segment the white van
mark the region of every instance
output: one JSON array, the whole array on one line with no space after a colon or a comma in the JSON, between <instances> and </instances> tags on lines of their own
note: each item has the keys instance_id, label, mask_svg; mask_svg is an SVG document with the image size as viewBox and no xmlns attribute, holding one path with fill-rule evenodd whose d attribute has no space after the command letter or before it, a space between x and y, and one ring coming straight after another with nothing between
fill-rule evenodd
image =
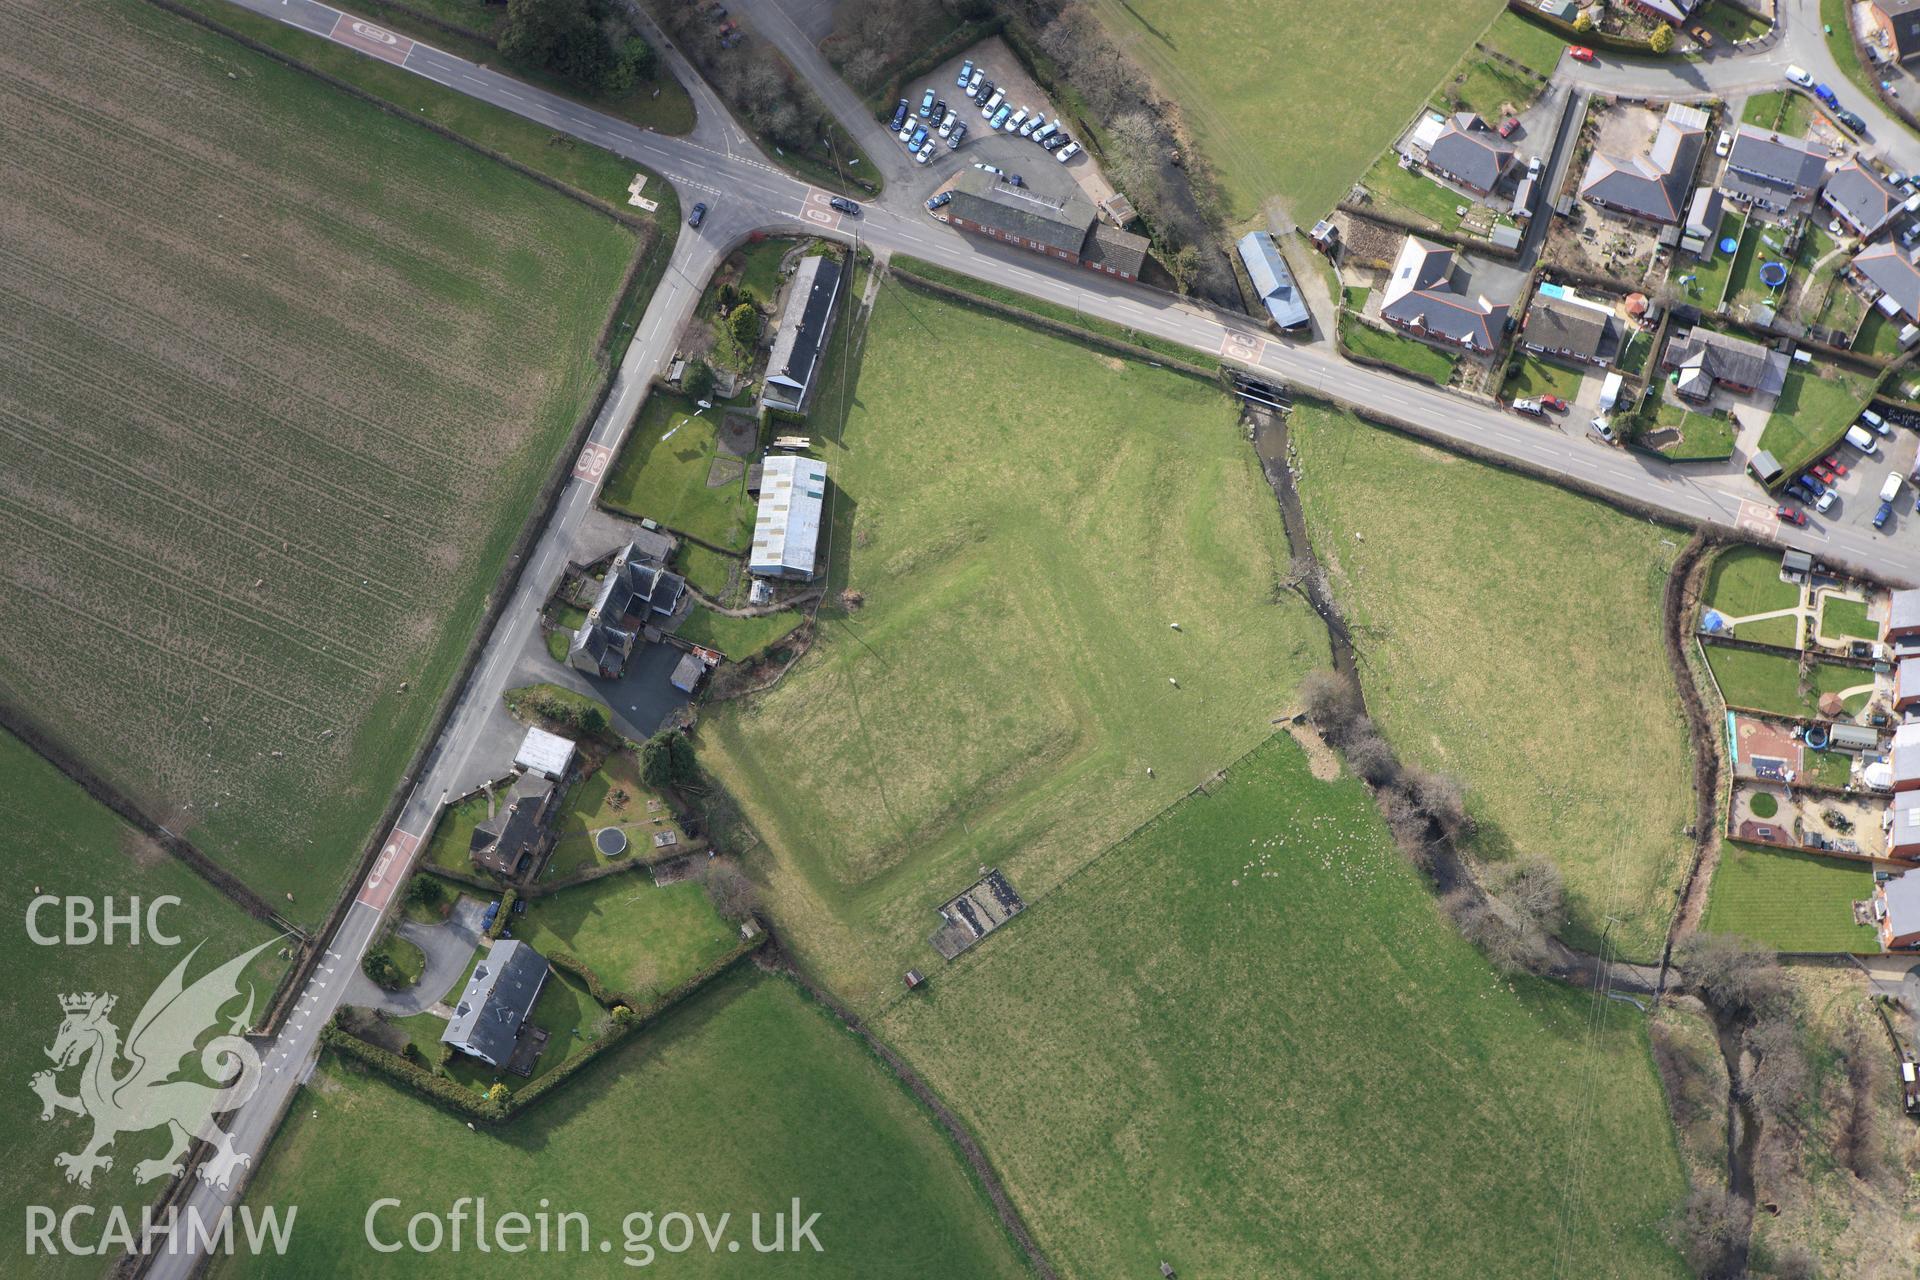
<instances>
[{"instance_id":1,"label":"white van","mask_svg":"<svg viewBox=\"0 0 1920 1280\"><path fill-rule=\"evenodd\" d=\"M1789 65L1785 71L1785 77L1792 83L1803 88L1811 88L1813 83L1812 79L1809 73L1796 65Z\"/></svg>"},{"instance_id":2,"label":"white van","mask_svg":"<svg viewBox=\"0 0 1920 1280\"><path fill-rule=\"evenodd\" d=\"M1845 436L1845 441L1864 454L1872 456L1877 454L1877 444L1872 435L1858 425L1848 427Z\"/></svg>"},{"instance_id":3,"label":"white van","mask_svg":"<svg viewBox=\"0 0 1920 1280\"><path fill-rule=\"evenodd\" d=\"M1889 471L1880 491L1880 501L1885 502L1892 502L1899 494L1903 483L1902 478L1897 471Z\"/></svg>"}]
</instances>

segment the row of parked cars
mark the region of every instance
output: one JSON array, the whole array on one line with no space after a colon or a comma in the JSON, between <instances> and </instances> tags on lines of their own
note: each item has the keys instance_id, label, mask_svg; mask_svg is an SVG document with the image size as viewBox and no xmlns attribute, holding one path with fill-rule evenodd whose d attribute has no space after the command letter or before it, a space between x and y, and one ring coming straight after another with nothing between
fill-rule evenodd
<instances>
[{"instance_id":1,"label":"row of parked cars","mask_svg":"<svg viewBox=\"0 0 1920 1280\"><path fill-rule=\"evenodd\" d=\"M1007 101L1005 91L994 83L969 59L962 64L955 86L977 105L989 129L1031 139L1063 163L1079 153L1081 146L1042 113ZM958 150L970 127L959 119L958 105L952 106L932 87L925 90L916 111L904 97L897 102L890 126L921 164L929 161L933 153L935 137L945 140L950 150Z\"/></svg>"},{"instance_id":2,"label":"row of parked cars","mask_svg":"<svg viewBox=\"0 0 1920 1280\"><path fill-rule=\"evenodd\" d=\"M898 101L890 126L919 164L929 163L934 153L938 140L944 139L949 150L957 150L966 137L968 126L959 120L957 111L950 110L944 100L938 99L933 89L927 89L916 115L911 109L907 98Z\"/></svg>"},{"instance_id":3,"label":"row of parked cars","mask_svg":"<svg viewBox=\"0 0 1920 1280\"><path fill-rule=\"evenodd\" d=\"M1837 500L1837 484L1850 470L1837 450L1817 460L1785 486L1785 494L1821 513L1828 512ZM1880 413L1869 409L1863 411L1858 421L1847 429L1843 439L1866 459L1879 456L1878 437L1891 437L1892 428ZM1897 471L1889 470L1880 489L1879 502L1873 521L1875 529L1885 528L1903 486L1903 479ZM1806 527L1807 517L1805 510L1783 504L1776 509L1775 518L1798 527ZM1916 496L1915 510L1920 512L1920 496Z\"/></svg>"}]
</instances>

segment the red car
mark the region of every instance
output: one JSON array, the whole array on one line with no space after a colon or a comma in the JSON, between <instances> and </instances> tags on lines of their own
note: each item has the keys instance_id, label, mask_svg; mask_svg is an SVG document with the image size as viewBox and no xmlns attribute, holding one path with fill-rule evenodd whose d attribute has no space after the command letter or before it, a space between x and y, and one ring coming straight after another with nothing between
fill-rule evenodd
<instances>
[{"instance_id":1,"label":"red car","mask_svg":"<svg viewBox=\"0 0 1920 1280\"><path fill-rule=\"evenodd\" d=\"M1812 474L1824 483L1830 485L1835 483L1837 478L1834 473L1825 467L1823 463L1815 462L1809 468Z\"/></svg>"},{"instance_id":2,"label":"red car","mask_svg":"<svg viewBox=\"0 0 1920 1280\"><path fill-rule=\"evenodd\" d=\"M1808 520L1805 512L1788 506L1781 506L1776 508L1775 515L1777 520L1799 527L1806 527Z\"/></svg>"},{"instance_id":3,"label":"red car","mask_svg":"<svg viewBox=\"0 0 1920 1280\"><path fill-rule=\"evenodd\" d=\"M1543 408L1562 413L1569 411L1569 404L1564 398L1553 395L1547 395L1540 397Z\"/></svg>"},{"instance_id":4,"label":"red car","mask_svg":"<svg viewBox=\"0 0 1920 1280\"><path fill-rule=\"evenodd\" d=\"M1585 63L1592 63L1595 59L1595 54L1592 48L1581 46L1569 46L1567 51L1569 56L1578 61Z\"/></svg>"},{"instance_id":5,"label":"red car","mask_svg":"<svg viewBox=\"0 0 1920 1280\"><path fill-rule=\"evenodd\" d=\"M1848 468L1839 458L1837 454L1829 454L1822 460L1824 465L1837 476L1845 476L1848 472Z\"/></svg>"},{"instance_id":6,"label":"red car","mask_svg":"<svg viewBox=\"0 0 1920 1280\"><path fill-rule=\"evenodd\" d=\"M1517 117L1508 116L1501 123L1498 129L1499 136L1503 138L1510 137L1518 126L1519 122Z\"/></svg>"}]
</instances>

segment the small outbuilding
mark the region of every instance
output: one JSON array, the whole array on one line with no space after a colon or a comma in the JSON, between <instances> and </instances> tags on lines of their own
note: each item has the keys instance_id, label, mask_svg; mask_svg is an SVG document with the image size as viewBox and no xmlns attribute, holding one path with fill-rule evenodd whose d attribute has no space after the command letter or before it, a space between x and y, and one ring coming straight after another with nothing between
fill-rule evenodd
<instances>
[{"instance_id":1,"label":"small outbuilding","mask_svg":"<svg viewBox=\"0 0 1920 1280\"><path fill-rule=\"evenodd\" d=\"M1809 577L1813 570L1813 559L1809 552L1790 550L1783 553L1781 565L1782 573L1789 578L1802 579Z\"/></svg>"},{"instance_id":2,"label":"small outbuilding","mask_svg":"<svg viewBox=\"0 0 1920 1280\"><path fill-rule=\"evenodd\" d=\"M575 752L575 742L536 726L528 729L515 758L515 766L555 781L562 779L570 772Z\"/></svg>"},{"instance_id":3,"label":"small outbuilding","mask_svg":"<svg viewBox=\"0 0 1920 1280\"><path fill-rule=\"evenodd\" d=\"M1255 231L1241 238L1237 245L1239 255L1255 291L1275 325L1290 332L1310 326L1311 316L1285 259L1271 234Z\"/></svg>"},{"instance_id":4,"label":"small outbuilding","mask_svg":"<svg viewBox=\"0 0 1920 1280\"><path fill-rule=\"evenodd\" d=\"M1770 486L1783 477L1785 472L1775 457L1767 450L1758 450L1750 458L1747 469L1750 475L1763 486Z\"/></svg>"}]
</instances>

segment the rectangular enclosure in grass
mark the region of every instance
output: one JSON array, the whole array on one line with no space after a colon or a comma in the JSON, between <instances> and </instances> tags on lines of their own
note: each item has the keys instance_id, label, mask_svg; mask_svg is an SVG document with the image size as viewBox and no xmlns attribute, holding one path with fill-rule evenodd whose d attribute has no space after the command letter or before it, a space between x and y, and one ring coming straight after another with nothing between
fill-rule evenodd
<instances>
[{"instance_id":1,"label":"rectangular enclosure in grass","mask_svg":"<svg viewBox=\"0 0 1920 1280\"><path fill-rule=\"evenodd\" d=\"M1854 923L1852 903L1870 898L1873 885L1870 864L1787 851L1757 848L1723 840L1709 895L1708 906L1701 928L1709 932L1738 934L1771 949L1790 951L1835 951L1877 953L1880 949L1874 929Z\"/></svg>"}]
</instances>

